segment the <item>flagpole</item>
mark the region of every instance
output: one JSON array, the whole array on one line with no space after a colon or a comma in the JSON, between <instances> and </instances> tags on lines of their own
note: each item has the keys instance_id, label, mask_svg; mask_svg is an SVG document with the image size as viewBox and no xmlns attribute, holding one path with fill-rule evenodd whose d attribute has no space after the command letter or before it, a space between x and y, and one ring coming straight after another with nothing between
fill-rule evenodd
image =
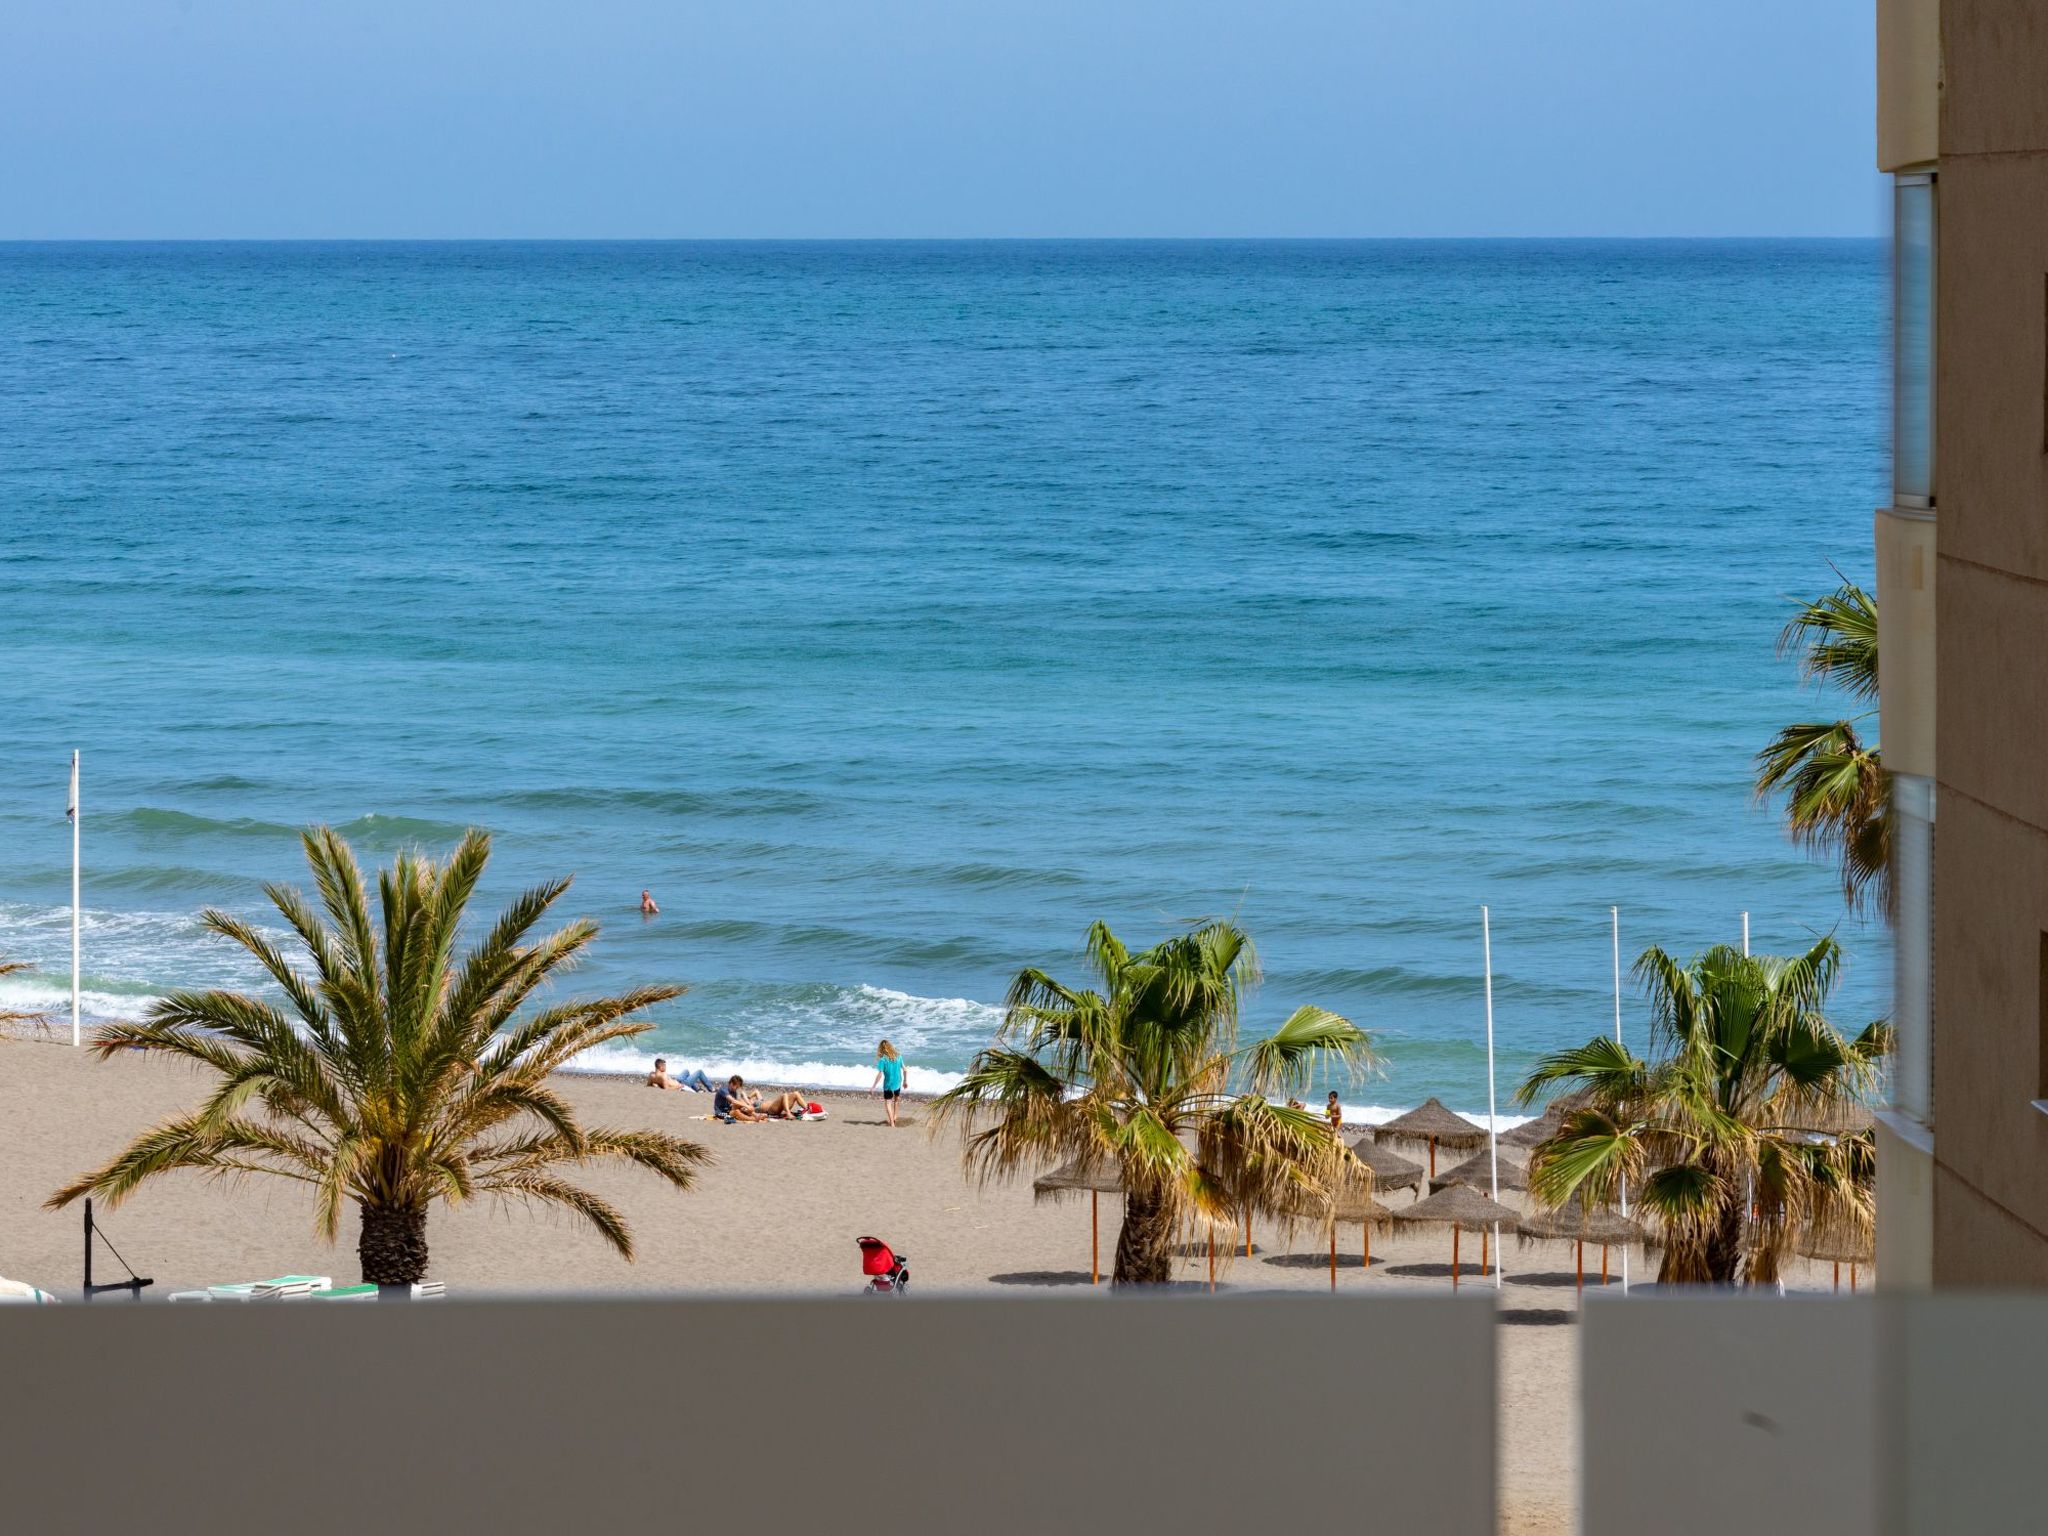
<instances>
[{"instance_id":1,"label":"flagpole","mask_svg":"<svg viewBox=\"0 0 2048 1536\"><path fill-rule=\"evenodd\" d=\"M81 1044L80 983L81 927L80 904L81 886L80 863L79 754L75 748L71 768L70 818L73 832L71 997L72 1042L75 1048Z\"/></svg>"},{"instance_id":2,"label":"flagpole","mask_svg":"<svg viewBox=\"0 0 2048 1536\"><path fill-rule=\"evenodd\" d=\"M1611 927L1615 1039L1618 1046L1622 1044L1622 1008L1619 951L1618 907L1610 907ZM1630 1284L1630 1257L1631 1245L1625 1240L1621 1257L1621 1280L1624 1296L1628 1295ZM1620 1181L1620 1212L1625 1221L1629 1215L1627 1181L1624 1173Z\"/></svg>"},{"instance_id":3,"label":"flagpole","mask_svg":"<svg viewBox=\"0 0 2048 1536\"><path fill-rule=\"evenodd\" d=\"M1493 1003L1490 949L1490 909L1482 905L1482 931L1485 974L1485 1003L1489 1096L1489 1144L1491 1163L1491 1199L1499 1202L1497 1109L1495 1094ZM1499 1222L1493 1224L1494 1281L1497 1291L1501 1286L1501 1247Z\"/></svg>"}]
</instances>

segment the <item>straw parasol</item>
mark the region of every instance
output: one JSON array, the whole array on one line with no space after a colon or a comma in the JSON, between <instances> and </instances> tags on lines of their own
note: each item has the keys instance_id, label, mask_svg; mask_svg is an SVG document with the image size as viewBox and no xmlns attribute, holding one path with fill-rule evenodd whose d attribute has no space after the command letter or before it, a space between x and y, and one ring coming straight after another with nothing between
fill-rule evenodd
<instances>
[{"instance_id":1,"label":"straw parasol","mask_svg":"<svg viewBox=\"0 0 2048 1536\"><path fill-rule=\"evenodd\" d=\"M1337 1228L1340 1223L1357 1222L1361 1225L1363 1262L1368 1271L1370 1266L1370 1230L1372 1226L1385 1224L1393 1219L1394 1212L1363 1191L1353 1189L1340 1192L1333 1203L1327 1198L1303 1196L1288 1211L1289 1216L1309 1218L1328 1223L1331 1289L1336 1290Z\"/></svg>"},{"instance_id":2,"label":"straw parasol","mask_svg":"<svg viewBox=\"0 0 2048 1536\"><path fill-rule=\"evenodd\" d=\"M1439 1144L1455 1150L1475 1148L1486 1142L1489 1133L1443 1105L1439 1099L1431 1097L1420 1106L1380 1125L1375 1131L1375 1141L1404 1140L1428 1143L1429 1149L1429 1173L1434 1177L1436 1148Z\"/></svg>"},{"instance_id":3,"label":"straw parasol","mask_svg":"<svg viewBox=\"0 0 2048 1536\"><path fill-rule=\"evenodd\" d=\"M1582 1202L1574 1200L1563 1206L1534 1212L1517 1223L1518 1236L1524 1241L1549 1240L1568 1240L1574 1242L1577 1285L1582 1290L1584 1278L1584 1243L1598 1242L1602 1248L1601 1283L1607 1284L1606 1250L1611 1245L1624 1245L1643 1240L1645 1233L1640 1223L1611 1211L1597 1208L1589 1211Z\"/></svg>"},{"instance_id":4,"label":"straw parasol","mask_svg":"<svg viewBox=\"0 0 2048 1536\"><path fill-rule=\"evenodd\" d=\"M1383 1192L1411 1187L1420 1198L1423 1178L1423 1166L1386 1148L1378 1147L1369 1137L1361 1137L1351 1145L1351 1153L1372 1172L1374 1192Z\"/></svg>"},{"instance_id":5,"label":"straw parasol","mask_svg":"<svg viewBox=\"0 0 2048 1536\"><path fill-rule=\"evenodd\" d=\"M1122 1194L1122 1186L1119 1172L1107 1167L1084 1171L1078 1162L1069 1162L1033 1180L1034 1201L1056 1200L1084 1192L1089 1193L1091 1206L1091 1285L1099 1284L1099 1197L1101 1193Z\"/></svg>"},{"instance_id":6,"label":"straw parasol","mask_svg":"<svg viewBox=\"0 0 2048 1536\"><path fill-rule=\"evenodd\" d=\"M1443 1174L1433 1177L1429 1184L1433 1192L1458 1184L1466 1184L1489 1195L1493 1191L1494 1159L1489 1153L1481 1152ZM1505 1157L1498 1160L1498 1188L1502 1191L1527 1192L1529 1187L1526 1169Z\"/></svg>"},{"instance_id":7,"label":"straw parasol","mask_svg":"<svg viewBox=\"0 0 2048 1536\"><path fill-rule=\"evenodd\" d=\"M1857 1288L1857 1274L1859 1266L1871 1263L1874 1258L1874 1229L1859 1230L1837 1224L1816 1228L1802 1228L1794 1236L1791 1246L1795 1252L1808 1259L1833 1263L1834 1290L1839 1291L1841 1265L1849 1263L1852 1294Z\"/></svg>"},{"instance_id":8,"label":"straw parasol","mask_svg":"<svg viewBox=\"0 0 2048 1536\"><path fill-rule=\"evenodd\" d=\"M1840 1099L1827 1104L1795 1112L1787 1116L1787 1124L1792 1128L1827 1137L1838 1137L1857 1134L1872 1129L1875 1123L1873 1111L1866 1104L1850 1099Z\"/></svg>"},{"instance_id":9,"label":"straw parasol","mask_svg":"<svg viewBox=\"0 0 2048 1536\"><path fill-rule=\"evenodd\" d=\"M1532 1149L1557 1132L1561 1125L1561 1116L1547 1110L1543 1115L1526 1121L1499 1136L1499 1143L1503 1148Z\"/></svg>"},{"instance_id":10,"label":"straw parasol","mask_svg":"<svg viewBox=\"0 0 2048 1536\"><path fill-rule=\"evenodd\" d=\"M1459 1238L1463 1231L1475 1231L1488 1236L1496 1225L1515 1226L1520 1219L1517 1213L1469 1185L1460 1183L1451 1185L1425 1199L1393 1212L1393 1221L1423 1224L1449 1225L1453 1231L1452 1278L1455 1290L1459 1277Z\"/></svg>"}]
</instances>

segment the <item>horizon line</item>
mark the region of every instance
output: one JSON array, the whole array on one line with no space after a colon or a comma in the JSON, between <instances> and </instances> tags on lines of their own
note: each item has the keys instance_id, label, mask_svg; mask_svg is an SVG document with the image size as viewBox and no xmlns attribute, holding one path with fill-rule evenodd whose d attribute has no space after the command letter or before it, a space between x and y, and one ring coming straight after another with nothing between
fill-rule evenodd
<instances>
[{"instance_id":1,"label":"horizon line","mask_svg":"<svg viewBox=\"0 0 2048 1536\"><path fill-rule=\"evenodd\" d=\"M1859 234L1769 233L1712 234L1272 235L588 235L50 235L28 236L0 235L0 245L459 244L1061 244L1222 244L1566 243L1737 242L1773 240L1830 241L1882 241L1889 237L1882 230Z\"/></svg>"}]
</instances>

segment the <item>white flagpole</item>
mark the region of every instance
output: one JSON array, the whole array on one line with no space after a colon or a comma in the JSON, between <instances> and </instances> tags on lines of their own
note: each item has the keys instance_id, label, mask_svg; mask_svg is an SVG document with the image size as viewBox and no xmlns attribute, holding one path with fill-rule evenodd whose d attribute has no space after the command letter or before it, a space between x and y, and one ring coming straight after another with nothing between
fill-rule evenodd
<instances>
[{"instance_id":1,"label":"white flagpole","mask_svg":"<svg viewBox=\"0 0 2048 1536\"><path fill-rule=\"evenodd\" d=\"M1491 1162L1491 1196L1496 1203L1499 1197L1497 1111L1495 1091L1493 1005L1490 951L1490 909L1482 905L1482 930L1485 973L1485 1003L1489 1092L1489 1143ZM1493 1224L1494 1281L1497 1291L1501 1286L1501 1239L1499 1222Z\"/></svg>"},{"instance_id":2,"label":"white flagpole","mask_svg":"<svg viewBox=\"0 0 2048 1536\"><path fill-rule=\"evenodd\" d=\"M1611 925L1615 1038L1618 1045L1622 1044L1622 1006L1619 955L1618 907L1610 907ZM1630 1244L1624 1242L1621 1258L1621 1280L1624 1296L1628 1295L1630 1284ZM1627 1183L1625 1173L1620 1182L1620 1213L1625 1220L1629 1213Z\"/></svg>"},{"instance_id":3,"label":"white flagpole","mask_svg":"<svg viewBox=\"0 0 2048 1536\"><path fill-rule=\"evenodd\" d=\"M81 1043L80 986L81 921L80 896L81 885L80 868L79 758L78 751L74 750L71 769L69 810L73 836L71 998L72 1044L77 1048Z\"/></svg>"}]
</instances>

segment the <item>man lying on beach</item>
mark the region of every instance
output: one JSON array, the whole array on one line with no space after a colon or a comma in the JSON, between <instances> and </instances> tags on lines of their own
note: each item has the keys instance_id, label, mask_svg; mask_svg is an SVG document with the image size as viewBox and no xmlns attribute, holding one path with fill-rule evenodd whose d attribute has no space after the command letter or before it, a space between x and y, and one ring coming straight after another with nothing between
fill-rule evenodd
<instances>
[{"instance_id":1,"label":"man lying on beach","mask_svg":"<svg viewBox=\"0 0 2048 1536\"><path fill-rule=\"evenodd\" d=\"M666 1090L708 1092L715 1091L715 1086L700 1068L678 1077L669 1073L665 1058L657 1058L654 1063L653 1070L647 1080L647 1085Z\"/></svg>"}]
</instances>

